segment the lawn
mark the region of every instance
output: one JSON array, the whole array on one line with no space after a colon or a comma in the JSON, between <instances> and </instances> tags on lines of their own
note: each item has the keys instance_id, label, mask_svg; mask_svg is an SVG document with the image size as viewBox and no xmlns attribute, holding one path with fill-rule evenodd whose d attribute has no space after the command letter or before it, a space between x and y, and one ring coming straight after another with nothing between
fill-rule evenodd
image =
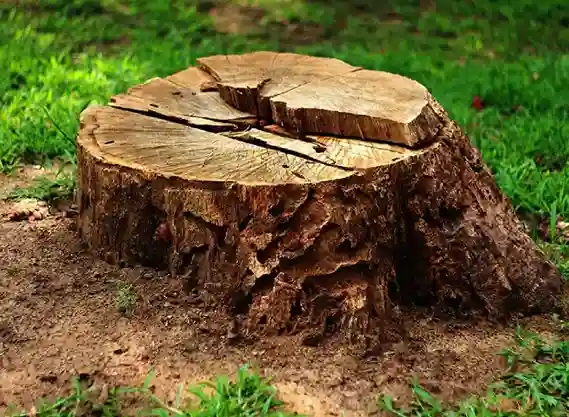
<instances>
[{"instance_id":1,"label":"lawn","mask_svg":"<svg viewBox=\"0 0 569 417\"><path fill-rule=\"evenodd\" d=\"M564 0L520 1L516 2L483 0L396 1L368 2L269 0L221 2L126 0L0 0L0 171L9 173L22 163L50 164L53 160L73 164L79 112L91 103L106 103L109 97L151 77L164 76L192 65L197 57L262 49L297 52L339 58L355 65L407 75L424 84L466 131L494 173L501 188L511 198L520 215L549 227L535 235L558 263L563 272L569 272L565 256L569 251L563 239L563 219L569 217L569 8ZM447 409L416 385L416 402L408 412L394 408L386 397L379 404L398 416L560 416L569 414L569 347L560 328L560 340L549 344L526 335L519 338L520 350L504 353L516 366L486 397L471 399L457 408ZM250 381L238 389L224 389L216 396L203 399L200 413L160 407L157 415L225 416L248 415L279 415L273 410L273 397L261 381L252 376L256 388L249 392L251 399L240 414L230 410L216 414L213 404L235 405ZM36 414L44 416L70 416L81 401L78 393ZM53 185L43 183L26 194L53 196L55 188L71 188L72 182L60 178Z\"/></svg>"}]
</instances>

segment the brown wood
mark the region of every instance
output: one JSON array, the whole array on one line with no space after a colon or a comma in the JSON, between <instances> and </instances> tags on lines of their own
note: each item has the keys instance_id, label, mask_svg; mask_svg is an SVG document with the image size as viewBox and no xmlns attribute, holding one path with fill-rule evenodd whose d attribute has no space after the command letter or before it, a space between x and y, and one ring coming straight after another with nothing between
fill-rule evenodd
<instances>
[{"instance_id":1,"label":"brown wood","mask_svg":"<svg viewBox=\"0 0 569 417\"><path fill-rule=\"evenodd\" d=\"M259 335L267 332L301 334L307 344L333 330L372 341L371 334L382 334L393 317L393 306L419 304L451 312L505 318L515 313L527 314L555 310L563 279L524 232L507 198L502 194L477 151L458 126L420 84L397 75L356 69L337 60L264 52L238 56L200 58L201 69L192 68L164 79L154 79L112 99L110 106L89 107L83 114L78 139L80 232L87 245L107 261L146 264L168 269L194 290L206 305L218 306L241 324L241 334Z\"/></svg>"},{"instance_id":2,"label":"brown wood","mask_svg":"<svg viewBox=\"0 0 569 417\"><path fill-rule=\"evenodd\" d=\"M416 147L433 137L441 124L430 103L431 98L425 87L410 79L390 73L365 70L334 59L313 57L287 53L257 52L238 56L215 56L198 59L201 68L212 76L218 83L221 97L235 108L256 114L263 119L272 120L301 134L315 134L357 137L363 140L382 140Z\"/></svg>"}]
</instances>

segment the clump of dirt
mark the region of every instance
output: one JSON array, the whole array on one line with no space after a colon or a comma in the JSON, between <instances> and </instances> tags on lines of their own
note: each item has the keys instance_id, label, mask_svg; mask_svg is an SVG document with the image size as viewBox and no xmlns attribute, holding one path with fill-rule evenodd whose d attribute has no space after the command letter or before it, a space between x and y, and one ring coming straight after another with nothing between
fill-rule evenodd
<instances>
[{"instance_id":1,"label":"clump of dirt","mask_svg":"<svg viewBox=\"0 0 569 417\"><path fill-rule=\"evenodd\" d=\"M478 323L440 322L423 313L403 313L409 333L408 340L386 348L374 357L355 356L332 340L319 347L298 346L291 339L278 336L248 343L234 339L225 319L220 320L219 312L205 310L192 295L185 292L181 282L155 270L140 267L124 268L112 266L89 255L76 237L74 220L63 216L51 216L33 222L0 222L0 410L11 404L29 408L42 396L54 397L68 392L70 378L79 375L101 385L141 385L151 369L156 369L155 387L158 395L173 399L178 384L199 382L219 374L234 374L243 363L251 363L271 377L291 410L316 416L363 416L377 410L376 400L378 393L389 393L402 400L409 399L408 383L417 375L426 387L446 400L453 401L474 392L483 392L486 386L503 368L498 352L512 341L514 327L482 322ZM544 318L533 318L522 323L543 334L553 329ZM121 314L121 296L130 301L132 310L128 318ZM11 186L10 180L1 179L2 187ZM10 210L10 204L5 203L1 210Z\"/></svg>"}]
</instances>

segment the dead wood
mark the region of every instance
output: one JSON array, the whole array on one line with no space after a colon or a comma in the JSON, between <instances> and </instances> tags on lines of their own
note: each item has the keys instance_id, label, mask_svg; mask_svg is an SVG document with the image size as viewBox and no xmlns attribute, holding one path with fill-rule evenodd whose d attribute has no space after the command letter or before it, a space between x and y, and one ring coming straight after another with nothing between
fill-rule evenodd
<instances>
[{"instance_id":1,"label":"dead wood","mask_svg":"<svg viewBox=\"0 0 569 417\"><path fill-rule=\"evenodd\" d=\"M200 69L194 67L164 79L154 79L112 99L110 106L89 107L83 114L78 140L80 233L90 248L110 262L141 263L168 269L198 293L205 304L219 306L241 320L245 334L301 333L307 342L335 330L360 338L382 333L393 317L393 307L401 304L437 307L456 313L479 313L496 318L555 310L562 283L559 273L524 232L509 203L468 138L423 86L399 75L363 70L337 60L289 54L261 52L237 56L218 56L199 59Z\"/></svg>"}]
</instances>

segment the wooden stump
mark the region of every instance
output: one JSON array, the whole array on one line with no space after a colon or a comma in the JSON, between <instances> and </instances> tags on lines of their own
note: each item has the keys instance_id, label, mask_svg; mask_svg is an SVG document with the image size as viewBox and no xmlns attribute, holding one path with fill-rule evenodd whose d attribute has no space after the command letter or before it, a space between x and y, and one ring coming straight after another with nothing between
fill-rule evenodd
<instances>
[{"instance_id":1,"label":"wooden stump","mask_svg":"<svg viewBox=\"0 0 569 417\"><path fill-rule=\"evenodd\" d=\"M88 246L107 261L145 264L168 269L201 295L202 300L242 319L243 329L250 334L305 332L318 335L337 330L354 335L369 335L390 320L392 307L398 303L440 307L453 312L480 313L496 318L554 310L561 290L561 276L524 232L508 201L466 136L422 85L399 75L356 68L338 60L283 53L260 52L236 56L216 56L199 59L199 65L163 79L157 78L112 98L110 106L89 107L83 114L78 140L80 233Z\"/></svg>"}]
</instances>

